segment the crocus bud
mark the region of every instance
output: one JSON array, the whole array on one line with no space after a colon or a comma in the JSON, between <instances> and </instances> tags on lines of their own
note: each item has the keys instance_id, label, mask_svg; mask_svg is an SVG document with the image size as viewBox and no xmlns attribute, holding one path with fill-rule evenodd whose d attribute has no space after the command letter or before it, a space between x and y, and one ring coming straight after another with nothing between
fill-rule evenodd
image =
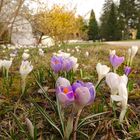
<instances>
[{"instance_id":1,"label":"crocus bud","mask_svg":"<svg viewBox=\"0 0 140 140\"><path fill-rule=\"evenodd\" d=\"M138 46L132 46L132 47L128 49L128 58L127 65L132 65L133 58L134 58L138 50Z\"/></svg>"},{"instance_id":2,"label":"crocus bud","mask_svg":"<svg viewBox=\"0 0 140 140\"><path fill-rule=\"evenodd\" d=\"M136 54L138 50L138 46L132 46L131 51L131 57L135 57Z\"/></svg>"},{"instance_id":3,"label":"crocus bud","mask_svg":"<svg viewBox=\"0 0 140 140\"><path fill-rule=\"evenodd\" d=\"M84 83L80 81L78 81L72 85L75 95L75 104L77 109L83 108L83 107L92 103L93 103L93 102L95 98L95 93L96 95L95 90L95 89L92 83Z\"/></svg>"},{"instance_id":4,"label":"crocus bud","mask_svg":"<svg viewBox=\"0 0 140 140\"><path fill-rule=\"evenodd\" d=\"M70 83L67 79L63 78L60 77L56 82L56 96L60 104L65 107L66 106L70 104L74 101L74 94L71 86Z\"/></svg>"},{"instance_id":5,"label":"crocus bud","mask_svg":"<svg viewBox=\"0 0 140 140\"><path fill-rule=\"evenodd\" d=\"M98 75L98 81L101 81L106 75L110 70L110 68L105 65L103 65L100 63L99 62L96 66L96 68Z\"/></svg>"},{"instance_id":6,"label":"crocus bud","mask_svg":"<svg viewBox=\"0 0 140 140\"><path fill-rule=\"evenodd\" d=\"M31 121L27 118L25 118L25 119L27 126L28 129L31 137L34 138L34 127Z\"/></svg>"},{"instance_id":7,"label":"crocus bud","mask_svg":"<svg viewBox=\"0 0 140 140\"><path fill-rule=\"evenodd\" d=\"M124 70L126 75L128 76L131 72L132 71L131 67L127 66L126 66Z\"/></svg>"}]
</instances>

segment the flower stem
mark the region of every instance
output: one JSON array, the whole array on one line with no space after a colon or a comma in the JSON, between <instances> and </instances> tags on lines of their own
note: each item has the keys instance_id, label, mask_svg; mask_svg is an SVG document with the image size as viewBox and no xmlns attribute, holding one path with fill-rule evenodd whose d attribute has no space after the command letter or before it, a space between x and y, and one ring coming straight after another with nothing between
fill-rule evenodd
<instances>
[{"instance_id":1,"label":"flower stem","mask_svg":"<svg viewBox=\"0 0 140 140\"><path fill-rule=\"evenodd\" d=\"M73 130L74 132L73 136L73 140L76 140L76 136L77 132L75 131L77 131L77 127L80 116L80 115L82 111L82 109L79 109L77 114L74 126Z\"/></svg>"},{"instance_id":2,"label":"flower stem","mask_svg":"<svg viewBox=\"0 0 140 140\"><path fill-rule=\"evenodd\" d=\"M25 78L22 78L22 96L25 92L26 84L26 82Z\"/></svg>"},{"instance_id":3,"label":"flower stem","mask_svg":"<svg viewBox=\"0 0 140 140\"><path fill-rule=\"evenodd\" d=\"M8 75L9 71L10 70L6 69L6 77L8 80Z\"/></svg>"}]
</instances>

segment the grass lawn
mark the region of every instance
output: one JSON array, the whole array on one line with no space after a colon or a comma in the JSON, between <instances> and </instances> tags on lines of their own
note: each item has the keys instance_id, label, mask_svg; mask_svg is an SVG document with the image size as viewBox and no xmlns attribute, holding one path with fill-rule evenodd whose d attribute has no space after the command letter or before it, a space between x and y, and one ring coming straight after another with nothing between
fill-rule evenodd
<instances>
[{"instance_id":1,"label":"grass lawn","mask_svg":"<svg viewBox=\"0 0 140 140\"><path fill-rule=\"evenodd\" d=\"M3 78L2 69L0 71L0 140L21 140L32 139L30 136L30 131L27 122L27 117L31 121L34 126L35 130L35 135L34 139L43 140L60 140L62 139L57 131L48 122L44 116L42 116L34 104L36 103L43 108L59 128L61 128L61 124L58 115L52 108L50 103L45 96L49 96L52 102L56 101L55 92L55 80L57 76L53 74L50 65L50 60L54 52L56 52L61 49L62 51L71 53L71 55L77 57L79 65L78 69L74 75L72 81L81 80L87 82L91 82L95 85L97 81L98 77L96 70L96 64L100 62L101 63L107 65L111 68L111 65L109 61L109 50L113 50L115 49L118 56L124 56L127 60L127 51L128 47L117 47L107 45L100 43L93 44L75 44L49 48L44 49L45 53L45 56L38 56L38 49L29 49L30 59L34 67L33 71L28 75L27 80L26 93L20 99L21 91L21 78L19 72L19 68L21 63L23 50L22 49L18 51L18 56L14 60L9 72L9 80ZM79 122L85 117L91 114L96 115L91 118L84 124L80 127L77 133L77 140L85 140L89 138L97 140L132 139L140 139L140 59L140 50L139 50L133 62L131 75L130 73L129 77L128 88L129 93L128 108L125 119L123 124L119 124L118 120L120 112L120 107L115 104L113 110L110 104L110 91L106 84L104 80L102 82L96 92L96 97L95 102L91 105L84 108L80 118ZM3 49L0 49L0 59L9 58L10 53L14 50L5 49L3 53ZM120 76L124 74L124 67L127 63L123 63L117 72ZM39 89L47 86L49 89L46 94L38 92ZM70 109L69 107L65 109L65 113L68 118ZM75 46L80 46L78 52L76 51ZM89 52L89 57L84 53ZM65 123L67 120L65 118Z\"/></svg>"}]
</instances>

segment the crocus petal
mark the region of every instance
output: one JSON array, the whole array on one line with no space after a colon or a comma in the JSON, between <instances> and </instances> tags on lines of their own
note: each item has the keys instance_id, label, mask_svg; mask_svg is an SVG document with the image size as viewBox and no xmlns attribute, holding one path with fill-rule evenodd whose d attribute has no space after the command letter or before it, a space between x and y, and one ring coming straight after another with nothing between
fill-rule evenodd
<instances>
[{"instance_id":1,"label":"crocus petal","mask_svg":"<svg viewBox=\"0 0 140 140\"><path fill-rule=\"evenodd\" d=\"M124 61L124 57L119 57L116 55L110 55L110 61L112 65L114 68L118 68Z\"/></svg>"},{"instance_id":2,"label":"crocus petal","mask_svg":"<svg viewBox=\"0 0 140 140\"><path fill-rule=\"evenodd\" d=\"M96 92L95 94L95 89L92 83L88 82L89 83L78 82L80 83L75 83L73 86L74 91L75 89L75 102L78 108L81 108L92 103L93 103L93 102L95 98Z\"/></svg>"},{"instance_id":3,"label":"crocus petal","mask_svg":"<svg viewBox=\"0 0 140 140\"><path fill-rule=\"evenodd\" d=\"M124 70L126 75L128 76L131 72L132 71L131 67L127 66L126 66Z\"/></svg>"},{"instance_id":4,"label":"crocus petal","mask_svg":"<svg viewBox=\"0 0 140 140\"><path fill-rule=\"evenodd\" d=\"M91 97L91 95L87 87L80 87L76 89L75 99L76 103L77 105L78 103L78 106L82 107L86 106L89 102Z\"/></svg>"},{"instance_id":5,"label":"crocus petal","mask_svg":"<svg viewBox=\"0 0 140 140\"><path fill-rule=\"evenodd\" d=\"M56 82L56 87L58 87L63 86L61 87L66 87L70 86L70 82L65 78L61 77L59 77Z\"/></svg>"},{"instance_id":6,"label":"crocus petal","mask_svg":"<svg viewBox=\"0 0 140 140\"><path fill-rule=\"evenodd\" d=\"M96 68L98 75L98 81L102 80L110 70L110 68L105 65L103 65L100 63L99 62L96 66Z\"/></svg>"},{"instance_id":7,"label":"crocus petal","mask_svg":"<svg viewBox=\"0 0 140 140\"><path fill-rule=\"evenodd\" d=\"M31 62L30 62L26 60L27 61L22 61L22 63L20 67L20 70L19 71L22 77L26 77L33 69L33 66L31 64Z\"/></svg>"},{"instance_id":8,"label":"crocus petal","mask_svg":"<svg viewBox=\"0 0 140 140\"><path fill-rule=\"evenodd\" d=\"M120 76L120 82L123 82L126 86L128 82L128 78L125 74L122 76Z\"/></svg>"},{"instance_id":9,"label":"crocus petal","mask_svg":"<svg viewBox=\"0 0 140 140\"><path fill-rule=\"evenodd\" d=\"M78 87L80 87L84 86L84 82L80 81L76 81L76 82L72 84L72 88L74 92L75 92Z\"/></svg>"},{"instance_id":10,"label":"crocus petal","mask_svg":"<svg viewBox=\"0 0 140 140\"><path fill-rule=\"evenodd\" d=\"M51 67L54 71L56 73L60 72L62 69L62 58L61 57L53 56L51 59Z\"/></svg>"},{"instance_id":11,"label":"crocus petal","mask_svg":"<svg viewBox=\"0 0 140 140\"><path fill-rule=\"evenodd\" d=\"M107 74L106 77L106 82L110 89L111 89L111 93L113 94L117 94L118 90L119 82L120 78L119 75L118 75L115 73L111 72Z\"/></svg>"},{"instance_id":12,"label":"crocus petal","mask_svg":"<svg viewBox=\"0 0 140 140\"><path fill-rule=\"evenodd\" d=\"M74 100L74 94L70 87L65 87L61 88L63 87L58 87L56 91L56 95L58 99L58 100L60 103L61 104L64 106L70 105ZM63 89L66 88L68 89L68 93L65 93Z\"/></svg>"},{"instance_id":13,"label":"crocus petal","mask_svg":"<svg viewBox=\"0 0 140 140\"><path fill-rule=\"evenodd\" d=\"M132 58L133 56L134 58L138 50L138 46L132 46L131 51Z\"/></svg>"}]
</instances>

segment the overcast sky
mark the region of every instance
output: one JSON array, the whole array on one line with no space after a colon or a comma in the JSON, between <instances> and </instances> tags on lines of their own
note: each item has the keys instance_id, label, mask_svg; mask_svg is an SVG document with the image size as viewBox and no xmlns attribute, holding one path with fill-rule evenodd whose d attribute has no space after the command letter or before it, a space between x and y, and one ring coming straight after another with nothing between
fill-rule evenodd
<instances>
[{"instance_id":1,"label":"overcast sky","mask_svg":"<svg viewBox=\"0 0 140 140\"><path fill-rule=\"evenodd\" d=\"M77 15L79 15L84 16L87 20L89 17L91 9L93 9L95 13L97 20L99 20L99 16L100 18L102 8L105 1L106 0L41 0L48 3L46 4L50 7L55 4L61 5L65 5L71 8L75 7L76 5L77 11ZM119 0L115 0L113 1L117 1Z\"/></svg>"},{"instance_id":2,"label":"overcast sky","mask_svg":"<svg viewBox=\"0 0 140 140\"><path fill-rule=\"evenodd\" d=\"M51 5L55 4L64 5L64 4L72 7L76 6L77 8L77 14L84 16L88 17L86 16L88 16L90 11L92 10L90 9L94 9L95 13L97 18L99 19L101 12L102 7L105 0L48 0L48 4Z\"/></svg>"},{"instance_id":3,"label":"overcast sky","mask_svg":"<svg viewBox=\"0 0 140 140\"><path fill-rule=\"evenodd\" d=\"M100 18L102 8L105 1L106 0L48 0L48 4L51 5L55 4L64 5L64 4L70 6L74 7L75 5L77 8L77 14L84 16L86 16L87 19L92 8L95 12L96 16L96 17L99 21L99 16ZM118 0L113 0L116 1Z\"/></svg>"}]
</instances>

